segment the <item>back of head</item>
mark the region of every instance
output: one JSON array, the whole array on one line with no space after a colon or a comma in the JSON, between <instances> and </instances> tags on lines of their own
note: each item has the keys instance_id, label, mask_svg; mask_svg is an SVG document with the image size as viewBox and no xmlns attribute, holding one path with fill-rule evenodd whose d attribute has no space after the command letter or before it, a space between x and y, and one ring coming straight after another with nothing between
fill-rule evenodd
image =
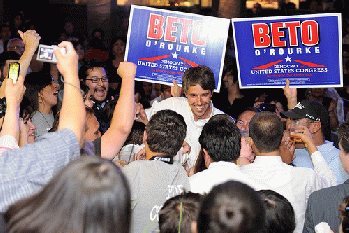
<instances>
[{"instance_id":1,"label":"back of head","mask_svg":"<svg viewBox=\"0 0 349 233\"><path fill-rule=\"evenodd\" d=\"M189 193L183 193L172 198L167 200L164 204L159 214L159 227L161 233L179 233L177 232L190 233L191 231L191 223L197 219L197 215L199 211L200 204L203 198L202 194L187 192Z\"/></svg>"},{"instance_id":2,"label":"back of head","mask_svg":"<svg viewBox=\"0 0 349 233\"><path fill-rule=\"evenodd\" d=\"M211 158L214 162L223 161L234 161L238 159L240 155L241 143L241 134L239 130L230 117L226 115L215 115L204 125L203 129L199 138L199 142L202 148L206 150Z\"/></svg>"},{"instance_id":3,"label":"back of head","mask_svg":"<svg viewBox=\"0 0 349 233\"><path fill-rule=\"evenodd\" d=\"M163 153L169 156L175 156L180 149L182 145L186 135L187 130L187 126L184 120L183 116L171 110L162 110L153 115L146 127L147 138L147 142L149 149L153 152Z\"/></svg>"},{"instance_id":4,"label":"back of head","mask_svg":"<svg viewBox=\"0 0 349 233\"><path fill-rule=\"evenodd\" d=\"M183 75L182 78L182 85L185 92L187 92L190 86L194 86L198 84L205 90L209 90L213 92L215 85L214 73L212 71L209 67L202 65L203 66L192 67L186 70Z\"/></svg>"},{"instance_id":5,"label":"back of head","mask_svg":"<svg viewBox=\"0 0 349 233\"><path fill-rule=\"evenodd\" d=\"M280 119L276 114L269 112L260 112L253 117L250 122L249 129L249 135L253 140L256 147L260 152L266 153L275 151L279 149L283 135L284 130L283 125Z\"/></svg>"},{"instance_id":6,"label":"back of head","mask_svg":"<svg viewBox=\"0 0 349 233\"><path fill-rule=\"evenodd\" d=\"M266 213L265 218L264 233L292 233L295 229L295 214L292 206L290 202L286 198L274 191L270 190L262 190L257 192L261 195L260 196Z\"/></svg>"},{"instance_id":7,"label":"back of head","mask_svg":"<svg viewBox=\"0 0 349 233\"><path fill-rule=\"evenodd\" d=\"M75 160L57 174L53 178L40 192L31 197L22 200L16 203L9 208L5 215L7 220L10 232L74 232L78 233L87 232L129 232L131 210L130 195L130 191L126 179L119 168L109 161L93 156L86 156Z\"/></svg>"},{"instance_id":8,"label":"back of head","mask_svg":"<svg viewBox=\"0 0 349 233\"><path fill-rule=\"evenodd\" d=\"M247 185L237 181L228 181L228 182L215 186L204 199L201 204L197 222L197 226L198 232L203 233L254 233L259 232L259 230L263 228L264 222L265 212L259 196L252 188Z\"/></svg>"},{"instance_id":9,"label":"back of head","mask_svg":"<svg viewBox=\"0 0 349 233\"><path fill-rule=\"evenodd\" d=\"M345 122L339 126L338 131L339 143L340 143L343 150L346 154L349 153L349 122Z\"/></svg>"}]
</instances>

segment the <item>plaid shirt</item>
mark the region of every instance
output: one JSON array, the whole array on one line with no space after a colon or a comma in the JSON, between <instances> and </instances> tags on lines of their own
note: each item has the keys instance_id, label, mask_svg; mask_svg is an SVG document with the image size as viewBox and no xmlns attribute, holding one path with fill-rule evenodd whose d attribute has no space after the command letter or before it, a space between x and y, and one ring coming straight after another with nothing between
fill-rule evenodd
<instances>
[{"instance_id":1,"label":"plaid shirt","mask_svg":"<svg viewBox=\"0 0 349 233\"><path fill-rule=\"evenodd\" d=\"M6 151L0 156L0 212L4 212L10 205L23 198L30 196L40 190L42 186L49 182L53 175L72 160L80 156L79 144L76 135L70 130L64 129L53 133L49 133L45 135L37 142L25 146L19 149Z\"/></svg>"}]
</instances>

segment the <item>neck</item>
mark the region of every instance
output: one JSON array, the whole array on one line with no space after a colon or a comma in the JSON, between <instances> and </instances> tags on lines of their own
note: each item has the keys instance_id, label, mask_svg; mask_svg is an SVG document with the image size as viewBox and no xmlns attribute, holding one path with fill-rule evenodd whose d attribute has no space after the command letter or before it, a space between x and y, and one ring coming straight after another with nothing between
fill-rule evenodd
<instances>
[{"instance_id":1,"label":"neck","mask_svg":"<svg viewBox=\"0 0 349 233\"><path fill-rule=\"evenodd\" d=\"M316 146L320 146L326 143L325 142L325 141L322 133L318 132L319 133L313 134L313 136L314 142Z\"/></svg>"},{"instance_id":2,"label":"neck","mask_svg":"<svg viewBox=\"0 0 349 233\"><path fill-rule=\"evenodd\" d=\"M256 156L280 156L280 151L278 150L271 152L260 152L256 153Z\"/></svg>"},{"instance_id":3,"label":"neck","mask_svg":"<svg viewBox=\"0 0 349 233\"><path fill-rule=\"evenodd\" d=\"M166 156L164 153L154 152L150 150L148 145L147 144L146 142L145 145L145 151L146 155L145 159L148 160L149 160L153 157L158 156Z\"/></svg>"},{"instance_id":4,"label":"neck","mask_svg":"<svg viewBox=\"0 0 349 233\"><path fill-rule=\"evenodd\" d=\"M204 115L200 116L198 116L194 114L194 121L197 121L202 119L206 119L210 117L211 116L212 108L211 106L210 106L207 111L206 111Z\"/></svg>"},{"instance_id":5,"label":"neck","mask_svg":"<svg viewBox=\"0 0 349 233\"><path fill-rule=\"evenodd\" d=\"M39 111L45 114L51 114L52 112L52 107L48 106L44 104L39 104Z\"/></svg>"}]
</instances>

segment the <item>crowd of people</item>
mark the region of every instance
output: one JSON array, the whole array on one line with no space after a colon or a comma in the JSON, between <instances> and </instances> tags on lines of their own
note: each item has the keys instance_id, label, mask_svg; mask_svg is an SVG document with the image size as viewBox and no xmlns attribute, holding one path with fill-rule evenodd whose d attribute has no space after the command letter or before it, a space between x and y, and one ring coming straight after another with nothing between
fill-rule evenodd
<instances>
[{"instance_id":1,"label":"crowd of people","mask_svg":"<svg viewBox=\"0 0 349 233\"><path fill-rule=\"evenodd\" d=\"M58 63L44 63L36 59L41 38L33 25L20 23L18 17L15 29L9 25L2 25L0 45L0 75L2 83L0 90L0 232L241 232L271 233L276 232L329 232L324 229L329 228L334 232L348 232L349 224L349 142L348 102L345 97L349 89L344 79L344 89L318 88L301 89L291 88L288 79L283 89L240 90L236 63L228 49L222 79L222 91L214 94L215 80L211 68L204 65L188 68L182 77L182 88L174 80L172 86L162 84L135 81L137 65L123 60L127 41L123 38L115 38L108 48L104 43L102 30L94 30L90 42L85 41L87 37L76 33L71 22L67 22L53 49ZM9 64L16 62L20 65L17 82L8 78ZM346 76L349 65L346 59L349 51L343 46L343 69Z\"/></svg>"}]
</instances>

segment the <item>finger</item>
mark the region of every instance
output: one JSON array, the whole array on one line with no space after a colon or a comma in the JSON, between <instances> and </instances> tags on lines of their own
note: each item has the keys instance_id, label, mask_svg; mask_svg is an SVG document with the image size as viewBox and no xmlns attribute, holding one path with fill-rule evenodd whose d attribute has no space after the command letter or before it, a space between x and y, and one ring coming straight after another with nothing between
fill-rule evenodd
<instances>
[{"instance_id":1,"label":"finger","mask_svg":"<svg viewBox=\"0 0 349 233\"><path fill-rule=\"evenodd\" d=\"M18 33L23 40L23 36L25 34L20 30L18 30Z\"/></svg>"},{"instance_id":2,"label":"finger","mask_svg":"<svg viewBox=\"0 0 349 233\"><path fill-rule=\"evenodd\" d=\"M173 79L172 82L174 86L178 86L178 85L175 79Z\"/></svg>"}]
</instances>

